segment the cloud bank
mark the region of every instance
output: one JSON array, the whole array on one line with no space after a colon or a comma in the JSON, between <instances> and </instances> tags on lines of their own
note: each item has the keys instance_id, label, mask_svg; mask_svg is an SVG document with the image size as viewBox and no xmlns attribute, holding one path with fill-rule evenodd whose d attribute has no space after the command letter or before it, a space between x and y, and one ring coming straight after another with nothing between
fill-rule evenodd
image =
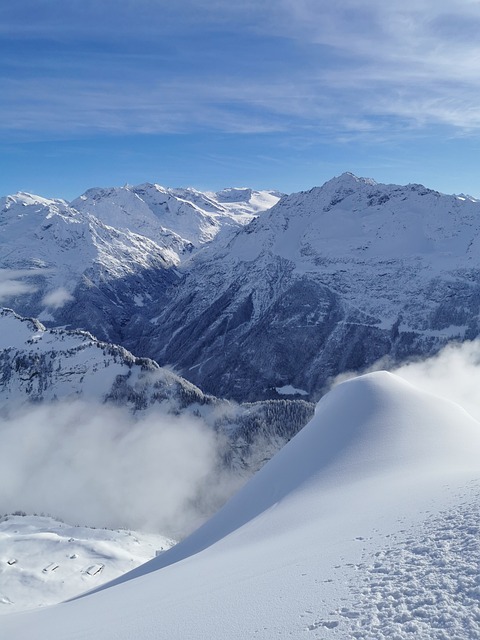
<instances>
[{"instance_id":1,"label":"cloud bank","mask_svg":"<svg viewBox=\"0 0 480 640\"><path fill-rule=\"evenodd\" d=\"M158 410L137 419L123 409L82 401L65 401L26 409L0 421L0 514L20 510L29 513L47 513L73 524L115 528L123 527L158 532L178 538L193 530L225 502L246 480L238 472L228 471L222 463L226 443L202 419L189 416L173 416ZM449 345L435 356L421 361L410 362L390 370L421 389L456 402L480 422L480 341ZM275 452L258 442L258 451L264 457ZM336 383L356 375L352 373L337 378ZM379 363L370 370L385 368L384 363Z\"/></svg>"},{"instance_id":2,"label":"cloud bank","mask_svg":"<svg viewBox=\"0 0 480 640\"><path fill-rule=\"evenodd\" d=\"M158 411L135 421L126 410L78 401L44 405L21 412L0 423L0 514L20 510L29 513L47 513L73 524L115 528L123 527L158 532L175 537L181 536L194 528L222 504L238 485L239 480L221 468L222 441L198 418L166 415Z\"/></svg>"}]
</instances>

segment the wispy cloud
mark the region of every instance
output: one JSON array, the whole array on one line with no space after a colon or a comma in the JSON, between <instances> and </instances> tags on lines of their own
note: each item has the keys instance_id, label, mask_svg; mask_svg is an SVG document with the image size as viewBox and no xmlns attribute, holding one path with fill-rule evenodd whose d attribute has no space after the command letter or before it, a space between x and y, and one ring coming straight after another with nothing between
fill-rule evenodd
<instances>
[{"instance_id":1,"label":"wispy cloud","mask_svg":"<svg viewBox=\"0 0 480 640\"><path fill-rule=\"evenodd\" d=\"M16 280L4 280L0 282L0 301L2 303L10 298L29 293L32 293L36 291L36 287L20 281Z\"/></svg>"},{"instance_id":2,"label":"wispy cloud","mask_svg":"<svg viewBox=\"0 0 480 640\"><path fill-rule=\"evenodd\" d=\"M2 79L4 99L0 112L2 128L18 135L24 131L78 135L89 133L184 133L209 130L245 134L304 131L335 137L387 135L389 127L393 130L440 125L469 134L480 130L480 77L478 73L480 46L477 35L480 25L480 3L471 1L423 0L391 3L380 0L342 0L332 5L311 0L267 0L241 3L238 7L225 0L209 1L180 0L174 4L159 0L87 2L25 1L0 10L5 37L24 45L5 51L6 71ZM21 52L12 58L11 50Z\"/></svg>"},{"instance_id":3,"label":"wispy cloud","mask_svg":"<svg viewBox=\"0 0 480 640\"><path fill-rule=\"evenodd\" d=\"M48 270L34 269L20 270L4 269L0 269L0 304L8 303L9 299L22 295L36 292L38 287L34 284L28 281L31 277L42 275Z\"/></svg>"},{"instance_id":4,"label":"wispy cloud","mask_svg":"<svg viewBox=\"0 0 480 640\"><path fill-rule=\"evenodd\" d=\"M327 7L311 0L283 0L273 27L286 36L309 44L319 63L328 49L333 58L322 70L320 66L317 81L323 81L327 91L335 90L351 97L355 108L374 121L376 116L389 116L423 125L442 123L455 127L477 129L480 125L477 106L480 95L480 79L478 72L480 57L480 43L474 35L480 29L480 3L466 0L460 2L424 0L419 1L407 0L401 3L387 3L380 0L367 0L360 5L356 0L345 0Z\"/></svg>"},{"instance_id":5,"label":"wispy cloud","mask_svg":"<svg viewBox=\"0 0 480 640\"><path fill-rule=\"evenodd\" d=\"M47 306L54 309L58 309L62 307L66 304L74 299L72 295L64 288L60 287L46 294L41 302Z\"/></svg>"}]
</instances>

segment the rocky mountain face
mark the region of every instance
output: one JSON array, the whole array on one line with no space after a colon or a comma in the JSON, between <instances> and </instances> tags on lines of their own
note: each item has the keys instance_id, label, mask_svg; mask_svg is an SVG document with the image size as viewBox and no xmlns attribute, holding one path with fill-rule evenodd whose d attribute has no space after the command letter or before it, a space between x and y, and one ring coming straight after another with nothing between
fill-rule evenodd
<instances>
[{"instance_id":1,"label":"rocky mountain face","mask_svg":"<svg viewBox=\"0 0 480 640\"><path fill-rule=\"evenodd\" d=\"M418 185L384 185L346 173L311 191L288 195L232 188L212 195L189 189L177 190L151 185L89 191L71 204L21 194L3 200L1 212L3 264L7 271L0 272L0 295L7 290L6 302L21 314L38 316L46 325L85 329L104 340L121 344L132 352L169 366L207 393L240 401L292 398L314 400L321 395L330 378L346 370L360 370L385 357L395 361L435 352L448 341L472 339L479 335L480 283L480 202L466 196L447 196Z\"/></svg>"},{"instance_id":2,"label":"rocky mountain face","mask_svg":"<svg viewBox=\"0 0 480 640\"><path fill-rule=\"evenodd\" d=\"M174 364L177 370L210 393L249 400L277 396L278 390L288 385L317 399L329 378L347 370L361 370L384 356L400 361L413 356L430 354L449 341L472 339L479 334L480 278L480 202L464 196L447 196L418 185L382 185L346 173L311 191L284 197L277 205L242 229L227 245L198 255L194 267L185 272L165 308L159 310L144 339L139 335L139 352L144 353L148 343L154 346L150 354L161 362Z\"/></svg>"}]
</instances>

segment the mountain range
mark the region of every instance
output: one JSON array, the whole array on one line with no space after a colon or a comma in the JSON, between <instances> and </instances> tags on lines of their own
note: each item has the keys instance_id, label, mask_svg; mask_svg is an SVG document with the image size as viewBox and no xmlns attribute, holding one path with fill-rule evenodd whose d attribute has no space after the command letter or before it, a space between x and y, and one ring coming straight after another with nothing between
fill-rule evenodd
<instances>
[{"instance_id":1,"label":"mountain range","mask_svg":"<svg viewBox=\"0 0 480 640\"><path fill-rule=\"evenodd\" d=\"M434 353L449 341L474 339L479 333L478 315L480 304L478 245L480 202L466 195L448 196L419 185L384 185L346 173L306 192L289 195L236 188L208 195L191 189L175 190L149 184L110 189L92 189L69 204L22 193L2 199L2 272L0 286L5 302L23 316L39 317L46 325L86 330L102 340L119 344L138 355L168 366L209 394L244 402L292 396L317 401L331 378L344 371L365 369L383 357L395 362Z\"/></svg>"},{"instance_id":2,"label":"mountain range","mask_svg":"<svg viewBox=\"0 0 480 640\"><path fill-rule=\"evenodd\" d=\"M8 304L22 315L37 318L53 326L67 326L92 331L98 338L115 343L122 343L124 325L132 321L149 301L164 299L165 290L180 279L176 268L183 260L206 242L213 243L218 236L227 237L261 210L278 201L279 197L273 193L231 189L215 194L202 194L194 190L167 190L154 184L114 189L92 189L72 203L21 193L0 199L1 261L3 270L0 274L0 295L7 298Z\"/></svg>"},{"instance_id":3,"label":"mountain range","mask_svg":"<svg viewBox=\"0 0 480 640\"><path fill-rule=\"evenodd\" d=\"M244 228L226 245L198 255L194 268L185 273L170 303L153 315L155 324L144 329L155 347L152 357L175 365L178 371L208 391L233 398L276 397L276 389L288 385L304 391L309 398L319 398L331 377L348 370L359 371L386 357L397 362L435 352L448 341L473 339L479 334L480 266L479 258L480 202L463 196L446 196L418 185L384 185L346 173L311 191L288 196Z\"/></svg>"}]
</instances>

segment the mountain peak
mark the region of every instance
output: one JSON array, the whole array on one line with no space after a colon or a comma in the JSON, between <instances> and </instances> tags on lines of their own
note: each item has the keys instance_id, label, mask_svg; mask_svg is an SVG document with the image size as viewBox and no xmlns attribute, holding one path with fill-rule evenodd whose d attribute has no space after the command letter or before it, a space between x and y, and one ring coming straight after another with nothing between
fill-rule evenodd
<instances>
[{"instance_id":1,"label":"mountain peak","mask_svg":"<svg viewBox=\"0 0 480 640\"><path fill-rule=\"evenodd\" d=\"M20 191L14 194L6 196L0 199L0 207L4 210L11 208L13 206L23 206L38 205L43 207L56 206L60 206L64 207L68 205L65 200L59 199L50 199L34 194L22 191Z\"/></svg>"},{"instance_id":2,"label":"mountain peak","mask_svg":"<svg viewBox=\"0 0 480 640\"><path fill-rule=\"evenodd\" d=\"M378 184L376 181L370 178L362 177L357 176L351 172L345 172L340 175L333 178L324 183L322 189L329 186L336 188L345 186L346 187L357 187L361 185L370 186L377 186Z\"/></svg>"},{"instance_id":3,"label":"mountain peak","mask_svg":"<svg viewBox=\"0 0 480 640\"><path fill-rule=\"evenodd\" d=\"M247 201L251 198L253 190L251 188L243 187L233 187L229 188L225 188L215 193L219 202L238 202Z\"/></svg>"}]
</instances>

